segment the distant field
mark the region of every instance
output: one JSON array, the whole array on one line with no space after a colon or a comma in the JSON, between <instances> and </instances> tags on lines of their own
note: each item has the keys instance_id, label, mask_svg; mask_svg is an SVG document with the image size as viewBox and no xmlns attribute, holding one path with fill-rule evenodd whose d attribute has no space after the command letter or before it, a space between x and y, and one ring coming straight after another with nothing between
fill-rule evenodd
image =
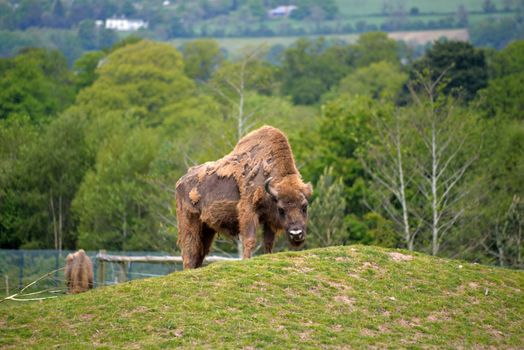
<instances>
[{"instance_id":1,"label":"distant field","mask_svg":"<svg viewBox=\"0 0 524 350\"><path fill-rule=\"evenodd\" d=\"M247 49L257 47L264 45L268 47L279 44L288 47L300 38L317 38L321 35L313 35L309 36L270 37L248 38L215 38L221 47L225 49L234 56L239 53L243 49ZM389 37L398 40L402 40L408 43L419 44L425 44L439 39L443 37L450 39L463 41L468 40L468 33L466 29L456 29L454 30L415 31L394 32L388 33ZM348 43L354 43L358 38L359 34L344 34L340 35L324 35L323 37L327 39L338 39L343 40ZM195 39L177 39L170 42L178 47L187 42Z\"/></svg>"},{"instance_id":2,"label":"distant field","mask_svg":"<svg viewBox=\"0 0 524 350\"><path fill-rule=\"evenodd\" d=\"M482 11L483 0L461 0L457 1L447 0L442 1L428 0L405 0L401 1L389 1L392 6L395 7L402 3L404 9L409 12L412 7L417 7L421 13L434 12L444 13L455 12L460 5L464 5L468 11ZM388 1L382 0L337 0L337 3L342 16L347 17L359 15L375 14L382 13L384 3ZM496 7L496 8L500 10L504 8L504 0L492 0Z\"/></svg>"},{"instance_id":3,"label":"distant field","mask_svg":"<svg viewBox=\"0 0 524 350\"><path fill-rule=\"evenodd\" d=\"M399 20L398 16L391 16L383 11L384 0L373 0L368 2L361 0L349 0L345 1L339 0L339 14L335 20L314 21L310 20L296 20L289 18L276 19L259 22L246 20L238 14L234 15L229 19L223 16L194 23L193 30L200 35L204 36L208 34L220 37L224 36L233 37L238 35L246 36L246 31L258 31L262 28L270 30L278 35L296 34L301 31L305 35L324 32L337 33L355 31L365 21L366 30L380 30L383 23ZM426 1L389 1L392 5L389 11L398 11L398 4L402 4L404 15L401 21L406 29L413 28L420 30L437 28L441 20L457 19L456 11L462 3L468 12L468 20L470 24L491 18L497 18L516 15L514 12L503 12L487 13L483 12L481 0L470 0L457 2L449 1L434 2ZM502 1L494 1L497 9L501 11L504 7ZM409 14L412 7L418 7L419 15L413 15ZM456 22L446 28L451 29L456 26ZM407 23L411 23L412 27L406 27Z\"/></svg>"}]
</instances>

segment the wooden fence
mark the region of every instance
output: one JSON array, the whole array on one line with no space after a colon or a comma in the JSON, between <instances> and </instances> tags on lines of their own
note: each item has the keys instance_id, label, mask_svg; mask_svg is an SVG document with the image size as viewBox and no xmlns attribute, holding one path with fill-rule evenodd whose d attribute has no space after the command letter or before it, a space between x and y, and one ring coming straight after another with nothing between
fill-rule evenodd
<instances>
[{"instance_id":1,"label":"wooden fence","mask_svg":"<svg viewBox=\"0 0 524 350\"><path fill-rule=\"evenodd\" d=\"M99 287L105 284L106 267L106 263L114 263L119 265L119 271L117 277L117 282L120 283L128 280L128 267L132 263L143 263L166 264L182 263L182 256L133 256L113 255L109 255L102 249L96 256L98 263L97 283ZM217 256L209 256L205 258L204 262L208 263L220 261L231 261L240 260L237 258L233 258Z\"/></svg>"}]
</instances>

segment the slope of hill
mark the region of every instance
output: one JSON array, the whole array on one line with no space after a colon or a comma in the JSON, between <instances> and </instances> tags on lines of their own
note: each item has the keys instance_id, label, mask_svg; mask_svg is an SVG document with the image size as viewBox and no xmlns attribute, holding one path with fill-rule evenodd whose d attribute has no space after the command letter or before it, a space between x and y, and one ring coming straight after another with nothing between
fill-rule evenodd
<instances>
[{"instance_id":1,"label":"slope of hill","mask_svg":"<svg viewBox=\"0 0 524 350\"><path fill-rule=\"evenodd\" d=\"M168 348L179 346L186 348L307 348L316 349L412 347L435 348L524 348L524 296L524 272L508 270L372 247L352 246L265 255L246 261L216 263L202 269L175 273L165 277L134 281L111 287L104 287L79 295L72 295L37 303L14 304L8 302L0 304L0 347L49 349L55 347L76 349L96 347L113 348Z\"/></svg>"}]
</instances>

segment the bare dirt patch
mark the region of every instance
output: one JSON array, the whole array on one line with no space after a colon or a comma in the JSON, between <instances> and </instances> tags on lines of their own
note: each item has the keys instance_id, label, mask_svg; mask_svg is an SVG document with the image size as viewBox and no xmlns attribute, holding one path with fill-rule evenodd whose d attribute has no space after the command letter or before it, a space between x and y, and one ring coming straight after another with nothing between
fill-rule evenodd
<instances>
[{"instance_id":1,"label":"bare dirt patch","mask_svg":"<svg viewBox=\"0 0 524 350\"><path fill-rule=\"evenodd\" d=\"M338 262L348 262L352 260L348 257L344 257L346 256L342 257L343 256L339 257L335 258L335 261Z\"/></svg>"},{"instance_id":2,"label":"bare dirt patch","mask_svg":"<svg viewBox=\"0 0 524 350\"><path fill-rule=\"evenodd\" d=\"M313 331L307 330L301 333L299 333L299 338L302 340L309 340L310 338L310 336L312 332Z\"/></svg>"},{"instance_id":3,"label":"bare dirt patch","mask_svg":"<svg viewBox=\"0 0 524 350\"><path fill-rule=\"evenodd\" d=\"M343 330L343 326L339 324L338 324L336 325L335 325L332 327L330 328L335 332L341 332Z\"/></svg>"},{"instance_id":4,"label":"bare dirt patch","mask_svg":"<svg viewBox=\"0 0 524 350\"><path fill-rule=\"evenodd\" d=\"M338 295L334 297L334 299L336 302L345 304L349 305L353 305L356 301L355 299L344 295Z\"/></svg>"},{"instance_id":5,"label":"bare dirt patch","mask_svg":"<svg viewBox=\"0 0 524 350\"><path fill-rule=\"evenodd\" d=\"M380 269L380 267L376 264L372 262L366 262L368 261L364 262L361 268L366 269L371 269L379 271Z\"/></svg>"},{"instance_id":6,"label":"bare dirt patch","mask_svg":"<svg viewBox=\"0 0 524 350\"><path fill-rule=\"evenodd\" d=\"M397 262L408 261L413 260L413 256L408 255L397 252L390 252L388 254L392 260L396 261Z\"/></svg>"},{"instance_id":7,"label":"bare dirt patch","mask_svg":"<svg viewBox=\"0 0 524 350\"><path fill-rule=\"evenodd\" d=\"M325 283L331 287L337 290L351 290L354 289L350 286L346 284L333 281L325 279L321 279L321 281Z\"/></svg>"},{"instance_id":8,"label":"bare dirt patch","mask_svg":"<svg viewBox=\"0 0 524 350\"><path fill-rule=\"evenodd\" d=\"M429 315L427 316L426 320L432 322L446 322L450 320L451 320L451 318L448 312L442 311L438 311L440 312L433 312Z\"/></svg>"},{"instance_id":9,"label":"bare dirt patch","mask_svg":"<svg viewBox=\"0 0 524 350\"><path fill-rule=\"evenodd\" d=\"M375 332L367 328L365 328L361 330L360 333L362 336L369 337L375 336L376 334Z\"/></svg>"},{"instance_id":10,"label":"bare dirt patch","mask_svg":"<svg viewBox=\"0 0 524 350\"><path fill-rule=\"evenodd\" d=\"M352 272L348 273L348 276L353 278L356 279L361 279L361 278L358 274L354 273L350 273Z\"/></svg>"},{"instance_id":11,"label":"bare dirt patch","mask_svg":"<svg viewBox=\"0 0 524 350\"><path fill-rule=\"evenodd\" d=\"M441 38L441 37L445 37L450 40L463 41L467 41L469 37L467 29L454 29L452 30L441 30L419 31L415 31L393 32L388 34L388 38L389 37L396 40L402 40L408 43L413 44L418 44L420 45L435 41Z\"/></svg>"}]
</instances>

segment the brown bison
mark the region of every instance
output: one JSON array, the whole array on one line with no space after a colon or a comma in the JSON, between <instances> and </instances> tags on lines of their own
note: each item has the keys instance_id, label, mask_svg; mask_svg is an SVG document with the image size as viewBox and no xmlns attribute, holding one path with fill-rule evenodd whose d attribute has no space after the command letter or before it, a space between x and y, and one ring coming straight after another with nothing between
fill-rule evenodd
<instances>
[{"instance_id":1,"label":"brown bison","mask_svg":"<svg viewBox=\"0 0 524 350\"><path fill-rule=\"evenodd\" d=\"M65 271L65 278L68 289L68 293L74 294L86 291L89 289L93 288L94 282L94 278L92 262L83 249L80 250L72 254L68 254L66 258Z\"/></svg>"},{"instance_id":2,"label":"brown bison","mask_svg":"<svg viewBox=\"0 0 524 350\"><path fill-rule=\"evenodd\" d=\"M289 241L292 246L298 247L305 241L306 233L308 201L312 193L312 186L303 182L295 164L292 152L286 136L277 128L265 126L250 133L241 139L231 153L218 160L193 167L176 183L176 201L178 228L178 244L182 251L184 269L201 267L204 257L208 254L215 235L218 232L240 237L243 245L243 258L250 258L256 243L256 231L259 226L263 227L264 244L266 253L271 253L277 232L285 230Z\"/></svg>"}]
</instances>

